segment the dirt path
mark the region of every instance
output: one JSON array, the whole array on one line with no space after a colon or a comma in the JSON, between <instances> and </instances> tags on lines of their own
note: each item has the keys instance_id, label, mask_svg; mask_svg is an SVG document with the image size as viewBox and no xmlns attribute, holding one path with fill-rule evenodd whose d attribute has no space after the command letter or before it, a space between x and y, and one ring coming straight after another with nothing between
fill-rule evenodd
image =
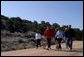
<instances>
[{"instance_id":1,"label":"dirt path","mask_svg":"<svg viewBox=\"0 0 84 57\"><path fill-rule=\"evenodd\" d=\"M83 56L83 41L74 41L73 44L73 50L71 52L65 48L65 43L62 44L62 50L59 50L59 52L56 48L55 50L55 44L54 46L53 44L51 48L53 49L49 50L43 49L42 47L37 49L36 48L26 49L13 51L3 52L1 52L1 56Z\"/></svg>"}]
</instances>

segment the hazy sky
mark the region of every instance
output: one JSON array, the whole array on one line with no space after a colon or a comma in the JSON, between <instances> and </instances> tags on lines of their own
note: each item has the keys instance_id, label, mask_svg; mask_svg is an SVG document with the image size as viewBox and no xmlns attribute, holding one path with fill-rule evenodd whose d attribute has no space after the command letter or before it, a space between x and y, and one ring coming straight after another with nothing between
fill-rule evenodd
<instances>
[{"instance_id":1,"label":"hazy sky","mask_svg":"<svg viewBox=\"0 0 84 57\"><path fill-rule=\"evenodd\" d=\"M32 21L36 20L39 24L41 21L46 21L47 23L47 21L51 23L49 24L56 23L57 23L62 26L63 25L72 25L73 29L74 27L77 28L83 29L83 1L1 1L1 14L9 17L21 17L22 19L26 19Z\"/></svg>"}]
</instances>

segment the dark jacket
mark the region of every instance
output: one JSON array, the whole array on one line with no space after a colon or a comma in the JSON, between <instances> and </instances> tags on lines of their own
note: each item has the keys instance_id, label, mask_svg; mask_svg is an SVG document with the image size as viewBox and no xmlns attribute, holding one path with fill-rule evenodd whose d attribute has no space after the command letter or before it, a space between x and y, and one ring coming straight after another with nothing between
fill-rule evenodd
<instances>
[{"instance_id":1,"label":"dark jacket","mask_svg":"<svg viewBox=\"0 0 84 57\"><path fill-rule=\"evenodd\" d=\"M69 29L68 31L68 35L70 35L72 37L76 36L75 35L75 31L73 29Z\"/></svg>"}]
</instances>

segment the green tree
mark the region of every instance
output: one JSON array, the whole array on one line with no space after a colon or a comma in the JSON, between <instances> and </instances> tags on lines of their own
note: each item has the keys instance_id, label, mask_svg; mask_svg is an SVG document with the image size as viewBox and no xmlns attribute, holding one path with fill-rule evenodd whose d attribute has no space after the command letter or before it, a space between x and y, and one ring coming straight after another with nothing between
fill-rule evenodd
<instances>
[{"instance_id":1,"label":"green tree","mask_svg":"<svg viewBox=\"0 0 84 57\"><path fill-rule=\"evenodd\" d=\"M83 32L78 28L74 28L75 34L75 38L74 36L75 40L82 40L83 34Z\"/></svg>"},{"instance_id":2,"label":"green tree","mask_svg":"<svg viewBox=\"0 0 84 57\"><path fill-rule=\"evenodd\" d=\"M57 28L61 26L60 25L56 23L53 23L52 26L53 28Z\"/></svg>"}]
</instances>

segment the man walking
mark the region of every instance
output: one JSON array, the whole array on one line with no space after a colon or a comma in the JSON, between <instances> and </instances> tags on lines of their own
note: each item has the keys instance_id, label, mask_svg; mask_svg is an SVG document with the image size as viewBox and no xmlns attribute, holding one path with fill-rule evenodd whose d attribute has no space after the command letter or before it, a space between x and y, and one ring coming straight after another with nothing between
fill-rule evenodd
<instances>
[{"instance_id":1,"label":"man walking","mask_svg":"<svg viewBox=\"0 0 84 57\"><path fill-rule=\"evenodd\" d=\"M68 28L67 36L69 36L65 39L67 40L67 45L70 49L70 52L72 50L73 40L74 35L74 31L71 27L71 25L69 25Z\"/></svg>"},{"instance_id":2,"label":"man walking","mask_svg":"<svg viewBox=\"0 0 84 57\"><path fill-rule=\"evenodd\" d=\"M44 31L44 35L47 39L48 48L46 49L50 50L51 48L51 38L53 38L54 34L54 30L47 26L46 30Z\"/></svg>"}]
</instances>

